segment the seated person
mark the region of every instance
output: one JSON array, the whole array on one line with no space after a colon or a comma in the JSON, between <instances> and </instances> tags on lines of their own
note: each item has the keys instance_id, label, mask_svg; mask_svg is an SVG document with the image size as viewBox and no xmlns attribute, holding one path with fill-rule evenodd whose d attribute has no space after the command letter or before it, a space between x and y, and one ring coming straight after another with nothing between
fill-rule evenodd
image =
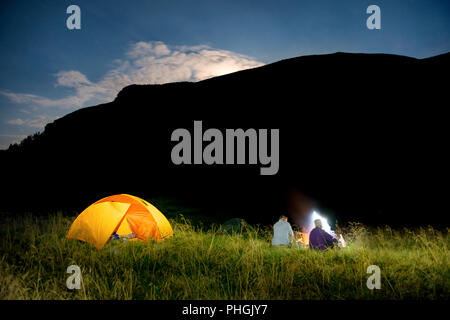
<instances>
[{"instance_id":1,"label":"seated person","mask_svg":"<svg viewBox=\"0 0 450 320\"><path fill-rule=\"evenodd\" d=\"M292 238L294 234L290 223L286 221L288 220L286 216L281 216L278 222L274 224L273 228L274 230L274 235L272 241L272 245L275 246L286 246L290 245L291 241L291 236Z\"/></svg>"},{"instance_id":2,"label":"seated person","mask_svg":"<svg viewBox=\"0 0 450 320\"><path fill-rule=\"evenodd\" d=\"M337 243L337 240L334 238L332 236L322 229L322 223L320 219L315 219L314 223L316 227L310 232L309 239L309 246L311 249L323 251L330 247L333 247L333 243Z\"/></svg>"}]
</instances>

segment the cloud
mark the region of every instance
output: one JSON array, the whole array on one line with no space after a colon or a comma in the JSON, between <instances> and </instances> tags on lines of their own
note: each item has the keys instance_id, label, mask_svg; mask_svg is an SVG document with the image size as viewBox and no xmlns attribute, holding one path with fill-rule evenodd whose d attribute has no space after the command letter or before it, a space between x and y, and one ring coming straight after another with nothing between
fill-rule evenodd
<instances>
[{"instance_id":1,"label":"cloud","mask_svg":"<svg viewBox=\"0 0 450 320\"><path fill-rule=\"evenodd\" d=\"M6 134L0 134L0 137L11 138L24 138L27 136L25 135Z\"/></svg>"},{"instance_id":2,"label":"cloud","mask_svg":"<svg viewBox=\"0 0 450 320\"><path fill-rule=\"evenodd\" d=\"M15 119L7 121L8 124L17 125L23 125L25 123L22 119L18 118L19 119Z\"/></svg>"},{"instance_id":3,"label":"cloud","mask_svg":"<svg viewBox=\"0 0 450 320\"><path fill-rule=\"evenodd\" d=\"M33 128L43 129L47 123L51 122L57 119L59 117L54 117L41 115L31 119L22 120L24 119L19 118L7 121L8 124L20 126L27 126Z\"/></svg>"},{"instance_id":4,"label":"cloud","mask_svg":"<svg viewBox=\"0 0 450 320\"><path fill-rule=\"evenodd\" d=\"M127 54L128 56L132 58L136 58L142 56L158 56L169 55L171 51L167 46L167 45L160 41L146 42L141 41L134 44Z\"/></svg>"},{"instance_id":5,"label":"cloud","mask_svg":"<svg viewBox=\"0 0 450 320\"><path fill-rule=\"evenodd\" d=\"M215 49L208 46L169 46L162 42L157 41L145 42L141 41L133 44L125 54L125 59L115 59L115 66L110 70L97 82L91 82L81 71L71 70L64 70L57 73L55 86L71 88L75 91L66 97L57 99L25 93L17 93L6 90L0 90L0 94L5 96L15 103L26 105L30 107L50 107L73 110L87 105L112 101L120 90L124 87L131 84L157 84L182 81L197 81L245 69L264 65L250 57L226 50ZM32 122L24 122L28 125Z\"/></svg>"},{"instance_id":6,"label":"cloud","mask_svg":"<svg viewBox=\"0 0 450 320\"><path fill-rule=\"evenodd\" d=\"M62 86L78 88L84 85L92 85L92 84L86 77L86 76L81 73L77 71L61 71L57 73L57 85Z\"/></svg>"},{"instance_id":7,"label":"cloud","mask_svg":"<svg viewBox=\"0 0 450 320\"><path fill-rule=\"evenodd\" d=\"M71 108L82 107L86 101L83 97L76 95L66 97L68 98L57 99L53 99L40 96L32 94L16 93L4 90L0 90L0 93L8 98L13 102L17 104L22 104L27 105L33 107L54 107L70 109Z\"/></svg>"},{"instance_id":8,"label":"cloud","mask_svg":"<svg viewBox=\"0 0 450 320\"><path fill-rule=\"evenodd\" d=\"M20 93L9 90L0 89L0 93L14 103L22 106L18 111L17 117L6 121L16 132L32 134L37 129L43 129L46 124L56 119L66 113L87 106L112 101L123 87L132 84L157 84L184 81L198 81L245 69L257 67L263 64L250 57L226 50L215 49L205 45L193 46L170 46L162 42L155 41L147 42L140 41L131 45L121 58L113 60L113 67L96 81L89 80L87 76L78 70L62 70L56 73L54 87L59 88L68 88L69 94L60 98L55 98L27 93ZM26 136L18 135L0 135L0 149L7 148L9 144L17 142Z\"/></svg>"}]
</instances>

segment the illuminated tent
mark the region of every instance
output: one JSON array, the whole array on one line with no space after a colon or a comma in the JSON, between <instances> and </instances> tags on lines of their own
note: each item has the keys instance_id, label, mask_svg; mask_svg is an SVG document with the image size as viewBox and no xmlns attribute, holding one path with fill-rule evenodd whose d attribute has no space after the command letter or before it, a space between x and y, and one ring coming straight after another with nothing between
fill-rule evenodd
<instances>
[{"instance_id":1,"label":"illuminated tent","mask_svg":"<svg viewBox=\"0 0 450 320\"><path fill-rule=\"evenodd\" d=\"M134 196L125 194L120 194L107 197L98 201L91 205L80 214L73 223L66 236L69 239L75 239L87 242L93 245L99 250L103 248L110 239L114 232L120 236L123 235L133 234L137 237L131 240L137 240L144 241L150 239L154 239L161 241L166 238L173 236L173 231L169 222L163 214L155 207L144 200Z\"/></svg>"}]
</instances>

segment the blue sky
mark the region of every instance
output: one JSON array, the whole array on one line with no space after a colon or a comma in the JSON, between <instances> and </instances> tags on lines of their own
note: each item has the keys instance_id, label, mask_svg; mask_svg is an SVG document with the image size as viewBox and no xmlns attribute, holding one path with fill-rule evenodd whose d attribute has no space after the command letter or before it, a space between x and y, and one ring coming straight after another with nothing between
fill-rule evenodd
<instances>
[{"instance_id":1,"label":"blue sky","mask_svg":"<svg viewBox=\"0 0 450 320\"><path fill-rule=\"evenodd\" d=\"M296 56L342 51L347 52L390 53L422 58L450 51L450 1L417 0L379 1L349 0L275 1L215 0L199 1L154 0L150 1L18 0L1 0L0 8L0 148L6 148L9 144L37 131L42 131L45 124L78 108L112 100L120 88L131 83L158 83L186 80L195 81ZM81 30L68 30L66 26L66 7L76 3L81 9ZM366 7L376 3L381 9L381 30L368 30L366 26Z\"/></svg>"}]
</instances>

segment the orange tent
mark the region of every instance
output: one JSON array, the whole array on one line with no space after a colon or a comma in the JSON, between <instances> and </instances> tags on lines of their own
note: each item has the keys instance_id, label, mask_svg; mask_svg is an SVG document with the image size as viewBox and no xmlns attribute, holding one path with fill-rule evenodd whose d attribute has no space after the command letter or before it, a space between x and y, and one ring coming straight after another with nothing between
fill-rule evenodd
<instances>
[{"instance_id":1,"label":"orange tent","mask_svg":"<svg viewBox=\"0 0 450 320\"><path fill-rule=\"evenodd\" d=\"M137 238L132 240L139 240L144 241L150 239L154 239L161 241L166 238L173 236L173 231L169 222L163 214L155 207L141 198L126 194L120 194L107 197L96 202L83 211L72 224L66 237L69 239L75 239L87 242L92 244L99 250L103 248L110 239L113 233L117 233L119 236L133 233Z\"/></svg>"}]
</instances>

